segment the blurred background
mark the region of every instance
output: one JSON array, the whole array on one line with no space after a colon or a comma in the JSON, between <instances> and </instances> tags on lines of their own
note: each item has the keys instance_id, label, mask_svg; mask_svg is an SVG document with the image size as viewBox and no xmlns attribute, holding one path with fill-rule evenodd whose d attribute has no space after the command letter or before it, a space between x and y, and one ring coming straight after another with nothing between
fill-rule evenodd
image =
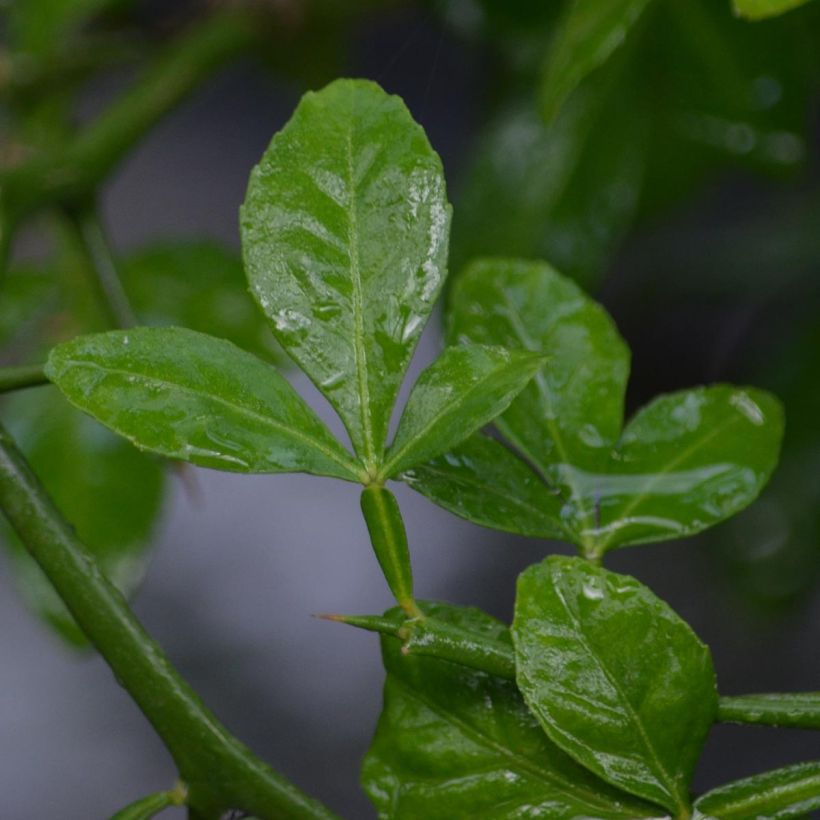
<instances>
[{"instance_id":1,"label":"blurred background","mask_svg":"<svg viewBox=\"0 0 820 820\"><path fill-rule=\"evenodd\" d=\"M630 548L611 555L610 567L638 577L670 602L712 648L722 693L820 689L820 190L818 123L820 2L763 23L738 20L725 0L653 0L610 56L557 101L553 78L561 66L566 4L516 0L173 2L132 0L6 0L0 58L0 166L11 167L74 137L140 84L147 66L164 64L196 26L239 12L260 15L256 38L223 54L114 165L102 184L90 235L107 238L140 321L182 323L223 335L264 356L283 361L246 294L238 251L237 213L251 168L304 92L341 75L369 77L403 98L442 156L455 209L450 276L477 253L546 258L602 300L633 350L630 412L659 392L723 380L769 387L786 402L787 430L781 466L761 499L743 514L690 541ZM118 584L135 591L135 611L209 705L253 750L347 818L374 816L356 781L381 705L382 672L376 637L310 617L317 612L377 612L391 603L361 520L356 486L307 476L239 476L192 469L168 471L68 408L52 388L39 388L3 402L0 410L57 499ZM106 818L131 799L169 785L175 774L169 757L105 665L88 650L46 584L7 532L0 574L0 816L5 820ZM46 213L28 221L14 243L12 267L0 296L0 340L4 364L37 361L53 341L108 322L83 287L86 245L60 214ZM421 597L473 604L509 621L516 574L562 546L494 533L460 521L399 485ZM720 726L713 730L695 783L699 790L771 767L820 756L817 733ZM426 331L412 367L415 373L441 349L440 315ZM341 428L307 380L291 370L291 379L337 432Z\"/></svg>"}]
</instances>

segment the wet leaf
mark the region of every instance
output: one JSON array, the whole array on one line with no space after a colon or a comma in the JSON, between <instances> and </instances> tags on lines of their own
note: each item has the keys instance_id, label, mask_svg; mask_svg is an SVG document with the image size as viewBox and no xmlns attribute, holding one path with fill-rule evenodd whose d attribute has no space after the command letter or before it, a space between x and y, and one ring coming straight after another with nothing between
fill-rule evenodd
<instances>
[{"instance_id":1,"label":"wet leaf","mask_svg":"<svg viewBox=\"0 0 820 820\"><path fill-rule=\"evenodd\" d=\"M562 499L553 491L519 458L500 442L480 434L476 434L444 455L407 470L399 477L411 487L452 513L489 528L543 538L564 540L568 538L560 518Z\"/></svg>"},{"instance_id":2,"label":"wet leaf","mask_svg":"<svg viewBox=\"0 0 820 820\"><path fill-rule=\"evenodd\" d=\"M391 476L445 452L462 441L502 412L545 362L542 356L525 351L509 351L503 348L478 345L448 347L422 374L414 386L400 420L395 438L387 454L384 474Z\"/></svg>"},{"instance_id":3,"label":"wet leaf","mask_svg":"<svg viewBox=\"0 0 820 820\"><path fill-rule=\"evenodd\" d=\"M757 820L789 820L808 817L814 812L820 810L820 760L789 766L740 780L715 789L699 798L695 804L697 818L716 818L720 820L746 820L753 817Z\"/></svg>"},{"instance_id":4,"label":"wet leaf","mask_svg":"<svg viewBox=\"0 0 820 820\"><path fill-rule=\"evenodd\" d=\"M649 4L650 0L570 0L566 13L554 37L553 43L545 68L541 97L543 114L547 121L553 119L565 100L586 76L602 65L621 47Z\"/></svg>"},{"instance_id":5,"label":"wet leaf","mask_svg":"<svg viewBox=\"0 0 820 820\"><path fill-rule=\"evenodd\" d=\"M784 13L804 4L809 0L733 0L733 6L736 14L751 20L758 20Z\"/></svg>"},{"instance_id":6,"label":"wet leaf","mask_svg":"<svg viewBox=\"0 0 820 820\"><path fill-rule=\"evenodd\" d=\"M159 460L136 449L72 407L50 388L16 395L5 407L4 412L12 432L53 499L95 557L104 573L125 594L132 593L142 578L151 536L163 499L164 471ZM86 646L84 637L48 580L11 531L4 528L4 541L10 547L17 582L30 607L71 644Z\"/></svg>"},{"instance_id":7,"label":"wet leaf","mask_svg":"<svg viewBox=\"0 0 820 820\"><path fill-rule=\"evenodd\" d=\"M281 472L300 471L358 481L358 468L321 421L273 367L227 342L190 330L178 328L139 328L78 337L55 348L48 359L47 374L74 404L142 448L201 466L239 472Z\"/></svg>"},{"instance_id":8,"label":"wet leaf","mask_svg":"<svg viewBox=\"0 0 820 820\"><path fill-rule=\"evenodd\" d=\"M777 463L783 427L782 409L776 399L764 391L721 385L664 395L646 407L622 430L623 402L630 355L607 313L576 286L543 263L485 259L471 266L459 279L452 293L449 333L452 341L522 347L547 354L548 362L496 423L501 432L525 457L563 501L559 517L569 538L593 556L618 546L679 537L696 533L734 514L756 498Z\"/></svg>"},{"instance_id":9,"label":"wet leaf","mask_svg":"<svg viewBox=\"0 0 820 820\"><path fill-rule=\"evenodd\" d=\"M380 462L393 404L410 359L444 280L450 216L440 160L400 99L384 93L377 85L363 81L341 80L303 98L288 124L276 136L252 175L241 217L244 254L252 292L271 322L278 341L337 409L360 456L372 467Z\"/></svg>"},{"instance_id":10,"label":"wet leaf","mask_svg":"<svg viewBox=\"0 0 820 820\"><path fill-rule=\"evenodd\" d=\"M402 653L400 640L384 636L381 643L387 674L384 708L373 743L363 763L362 782L382 818L446 820L461 818L492 817L501 820L537 815L562 820L579 817L610 818L638 818L662 814L605 785L550 743L524 704L514 683L451 662ZM425 613L458 628L504 642L509 640L506 627L478 610L439 604L422 604Z\"/></svg>"},{"instance_id":11,"label":"wet leaf","mask_svg":"<svg viewBox=\"0 0 820 820\"><path fill-rule=\"evenodd\" d=\"M707 733L717 711L717 695L710 651L671 609L635 579L612 573L579 558L553 557L526 570L519 578L512 634L515 648L518 683L525 700L551 739L583 765L607 781L631 793L665 806L676 816L688 816L689 784Z\"/></svg>"}]
</instances>

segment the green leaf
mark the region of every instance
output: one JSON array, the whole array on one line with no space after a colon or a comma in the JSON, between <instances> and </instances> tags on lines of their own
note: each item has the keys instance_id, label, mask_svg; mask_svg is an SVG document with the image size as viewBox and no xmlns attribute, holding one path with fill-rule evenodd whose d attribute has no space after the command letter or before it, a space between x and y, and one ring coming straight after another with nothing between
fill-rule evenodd
<instances>
[{"instance_id":1,"label":"green leaf","mask_svg":"<svg viewBox=\"0 0 820 820\"><path fill-rule=\"evenodd\" d=\"M542 110L547 121L553 119L566 99L587 75L602 65L621 47L649 4L650 0L570 0L565 16L558 29L545 68L544 82L541 91Z\"/></svg>"},{"instance_id":2,"label":"green leaf","mask_svg":"<svg viewBox=\"0 0 820 820\"><path fill-rule=\"evenodd\" d=\"M181 326L230 340L243 349L265 358L283 358L266 322L248 294L244 268L238 255L216 243L203 241L184 243L165 243L144 248L122 259L117 269L137 315L144 324Z\"/></svg>"},{"instance_id":3,"label":"green leaf","mask_svg":"<svg viewBox=\"0 0 820 820\"><path fill-rule=\"evenodd\" d=\"M396 435L387 455L383 473L388 477L442 454L461 442L505 410L545 362L543 356L524 351L509 351L503 348L478 345L448 347L422 374L414 386L400 420Z\"/></svg>"},{"instance_id":4,"label":"green leaf","mask_svg":"<svg viewBox=\"0 0 820 820\"><path fill-rule=\"evenodd\" d=\"M587 768L624 790L667 807L675 816L688 817L690 781L708 731L717 711L717 691L710 653L686 623L648 589L633 578L612 573L579 558L553 557L526 570L519 578L512 632L516 655L517 680L525 700L551 739Z\"/></svg>"},{"instance_id":5,"label":"green leaf","mask_svg":"<svg viewBox=\"0 0 820 820\"><path fill-rule=\"evenodd\" d=\"M17 265L4 274L2 299L0 297L0 346L11 346L16 352L33 353L32 340L39 339L41 324L54 313L58 300L57 290L50 277L34 265Z\"/></svg>"},{"instance_id":6,"label":"green leaf","mask_svg":"<svg viewBox=\"0 0 820 820\"><path fill-rule=\"evenodd\" d=\"M593 557L617 546L686 536L702 530L734 514L756 498L777 463L783 426L782 410L776 399L763 391L721 385L662 396L640 411L622 432L623 402L630 355L607 313L576 286L543 263L485 259L467 268L453 290L449 332L452 341L522 347L549 355L548 363L496 422L502 433L528 460L563 502L559 516L567 536Z\"/></svg>"},{"instance_id":7,"label":"green leaf","mask_svg":"<svg viewBox=\"0 0 820 820\"><path fill-rule=\"evenodd\" d=\"M403 472L398 478L448 511L480 525L499 530L550 539L567 539L560 516L563 502L559 495L550 489L525 463L499 442L481 434L475 434L446 454Z\"/></svg>"},{"instance_id":8,"label":"green leaf","mask_svg":"<svg viewBox=\"0 0 820 820\"><path fill-rule=\"evenodd\" d=\"M151 535L163 499L164 471L156 458L142 453L77 411L57 395L42 391L18 395L4 407L10 428L58 507L71 523L106 575L126 596L135 590L142 577ZM11 552L17 582L28 604L65 639L72 644L86 646L85 639L48 580L11 531L4 529L4 539Z\"/></svg>"},{"instance_id":9,"label":"green leaf","mask_svg":"<svg viewBox=\"0 0 820 820\"><path fill-rule=\"evenodd\" d=\"M805 4L809 0L733 0L733 7L736 14L751 20L758 20L781 14Z\"/></svg>"},{"instance_id":10,"label":"green leaf","mask_svg":"<svg viewBox=\"0 0 820 820\"><path fill-rule=\"evenodd\" d=\"M341 80L303 98L288 124L279 132L253 172L241 216L244 255L252 292L270 321L276 338L339 412L355 448L370 469L380 462L393 404L412 354L444 280L450 217L440 160L400 99L365 81Z\"/></svg>"},{"instance_id":11,"label":"green leaf","mask_svg":"<svg viewBox=\"0 0 820 820\"><path fill-rule=\"evenodd\" d=\"M747 820L752 817L756 820L788 820L808 817L811 813L820 809L820 760L788 766L740 780L714 790L700 797L695 804L697 812L696 817L713 818L720 820Z\"/></svg>"},{"instance_id":12,"label":"green leaf","mask_svg":"<svg viewBox=\"0 0 820 820\"><path fill-rule=\"evenodd\" d=\"M75 405L141 447L171 458L180 459L205 467L240 472L281 472L300 471L358 481L360 471L322 422L273 367L227 342L190 330L178 328L139 328L78 337L53 349L46 368L47 375Z\"/></svg>"},{"instance_id":13,"label":"green leaf","mask_svg":"<svg viewBox=\"0 0 820 820\"><path fill-rule=\"evenodd\" d=\"M718 385L663 395L639 411L627 425L612 460L608 476L577 476L579 486L589 482L583 492L598 499L598 522L595 533L603 549L693 534L736 513L757 497L777 463L783 428L783 413L779 402L771 394L751 388Z\"/></svg>"},{"instance_id":14,"label":"green leaf","mask_svg":"<svg viewBox=\"0 0 820 820\"><path fill-rule=\"evenodd\" d=\"M386 636L381 643L387 674L384 709L372 745L364 761L362 781L381 818L443 820L489 817L505 820L535 815L563 820L580 817L608 818L634 818L658 815L652 809L608 787L551 744L525 706L513 682L446 661L402 653L400 641ZM482 633L494 641L509 641L506 626L479 611L440 604L423 604L424 613L465 631Z\"/></svg>"}]
</instances>

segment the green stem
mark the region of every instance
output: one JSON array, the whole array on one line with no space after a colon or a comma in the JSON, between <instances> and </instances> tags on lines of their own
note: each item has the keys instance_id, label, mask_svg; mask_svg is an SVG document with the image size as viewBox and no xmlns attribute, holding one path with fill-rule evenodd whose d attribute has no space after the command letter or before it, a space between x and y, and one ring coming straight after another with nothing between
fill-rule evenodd
<instances>
[{"instance_id":1,"label":"green stem","mask_svg":"<svg viewBox=\"0 0 820 820\"><path fill-rule=\"evenodd\" d=\"M820 730L820 692L808 693L760 694L730 697L722 697L719 702L718 721L723 722L765 725L770 726Z\"/></svg>"},{"instance_id":2,"label":"green stem","mask_svg":"<svg viewBox=\"0 0 820 820\"><path fill-rule=\"evenodd\" d=\"M138 322L118 274L113 256L97 215L92 209L82 209L78 211L68 211L67 216L78 240L78 248L83 258L84 266L91 277L100 305L105 313L109 324L116 328L126 328L135 326Z\"/></svg>"},{"instance_id":3,"label":"green stem","mask_svg":"<svg viewBox=\"0 0 820 820\"><path fill-rule=\"evenodd\" d=\"M361 506L373 548L391 592L407 615L411 617L424 617L415 602L413 595L413 578L407 537L399 506L393 494L385 487L376 484L365 487L361 496Z\"/></svg>"},{"instance_id":4,"label":"green stem","mask_svg":"<svg viewBox=\"0 0 820 820\"><path fill-rule=\"evenodd\" d=\"M172 792L161 792L144 797L132 803L112 816L109 820L149 820L166 808L173 806L184 805L184 800L182 803L174 801Z\"/></svg>"},{"instance_id":5,"label":"green stem","mask_svg":"<svg viewBox=\"0 0 820 820\"><path fill-rule=\"evenodd\" d=\"M0 392L7 392L35 386L47 384L48 380L46 376L42 365L25 366L0 368Z\"/></svg>"},{"instance_id":6,"label":"green stem","mask_svg":"<svg viewBox=\"0 0 820 820\"><path fill-rule=\"evenodd\" d=\"M55 588L82 629L154 727L172 755L189 790L188 803L204 818L218 818L222 812L239 808L270 820L281 818L333 818L331 812L267 767L219 723L170 663L157 643L146 633L119 592L112 586L46 493L8 433L0 425L0 506L16 532Z\"/></svg>"},{"instance_id":7,"label":"green stem","mask_svg":"<svg viewBox=\"0 0 820 820\"><path fill-rule=\"evenodd\" d=\"M39 158L6 173L0 181L7 202L13 206L15 217L19 218L41 207L88 200L99 184L148 130L172 109L218 67L245 49L258 35L252 20L244 15L226 13L213 16L197 25L162 51L153 64L138 81L89 126L59 155Z\"/></svg>"}]
</instances>

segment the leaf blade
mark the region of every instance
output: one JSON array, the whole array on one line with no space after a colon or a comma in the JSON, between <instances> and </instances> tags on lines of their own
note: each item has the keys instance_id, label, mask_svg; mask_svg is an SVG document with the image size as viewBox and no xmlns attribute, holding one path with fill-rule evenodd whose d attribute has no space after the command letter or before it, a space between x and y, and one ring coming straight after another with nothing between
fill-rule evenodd
<instances>
[{"instance_id":1,"label":"leaf blade","mask_svg":"<svg viewBox=\"0 0 820 820\"><path fill-rule=\"evenodd\" d=\"M440 455L458 444L502 412L542 366L544 358L540 355L522 351L511 351L498 347L473 345L448 347L420 376L413 388L401 418L394 441L387 453L384 472L389 478L411 467Z\"/></svg>"},{"instance_id":2,"label":"leaf blade","mask_svg":"<svg viewBox=\"0 0 820 820\"><path fill-rule=\"evenodd\" d=\"M552 557L522 573L519 580L512 634L515 647L518 683L524 697L550 738L584 766L625 791L663 805L677 815L688 812L688 787L707 732L717 711L717 695L710 655L691 630L670 608L634 579L609 572L580 559Z\"/></svg>"},{"instance_id":3,"label":"leaf blade","mask_svg":"<svg viewBox=\"0 0 820 820\"><path fill-rule=\"evenodd\" d=\"M53 348L45 371L72 403L144 449L201 466L240 472L279 472L300 471L358 481L359 475L356 466L319 419L275 369L228 342L182 328L141 328L80 337Z\"/></svg>"},{"instance_id":4,"label":"leaf blade","mask_svg":"<svg viewBox=\"0 0 820 820\"><path fill-rule=\"evenodd\" d=\"M444 455L406 470L398 478L438 505L459 516L482 526L523 535L551 539L562 539L567 537L561 521L562 500L546 486L539 476L505 446L490 437L477 433Z\"/></svg>"},{"instance_id":5,"label":"leaf blade","mask_svg":"<svg viewBox=\"0 0 820 820\"><path fill-rule=\"evenodd\" d=\"M522 702L514 684L466 667L430 658L402 655L400 642L393 638L382 638L382 648L388 677L385 688L385 708L363 768L362 782L382 817L400 820L422 817L438 820L473 817L490 817L511 820L525 810L562 820L580 816L609 819L657 815L647 806L611 789L550 744ZM426 613L457 628L481 633L494 641L509 641L505 626L477 610L428 603L422 605Z\"/></svg>"},{"instance_id":6,"label":"leaf blade","mask_svg":"<svg viewBox=\"0 0 820 820\"><path fill-rule=\"evenodd\" d=\"M275 138L252 175L241 217L243 250L252 292L271 322L276 338L334 406L344 422L356 450L372 467L379 461L396 395L413 351L444 280L450 217L440 160L400 99L386 95L376 84L343 79L304 97L289 123Z\"/></svg>"}]
</instances>

